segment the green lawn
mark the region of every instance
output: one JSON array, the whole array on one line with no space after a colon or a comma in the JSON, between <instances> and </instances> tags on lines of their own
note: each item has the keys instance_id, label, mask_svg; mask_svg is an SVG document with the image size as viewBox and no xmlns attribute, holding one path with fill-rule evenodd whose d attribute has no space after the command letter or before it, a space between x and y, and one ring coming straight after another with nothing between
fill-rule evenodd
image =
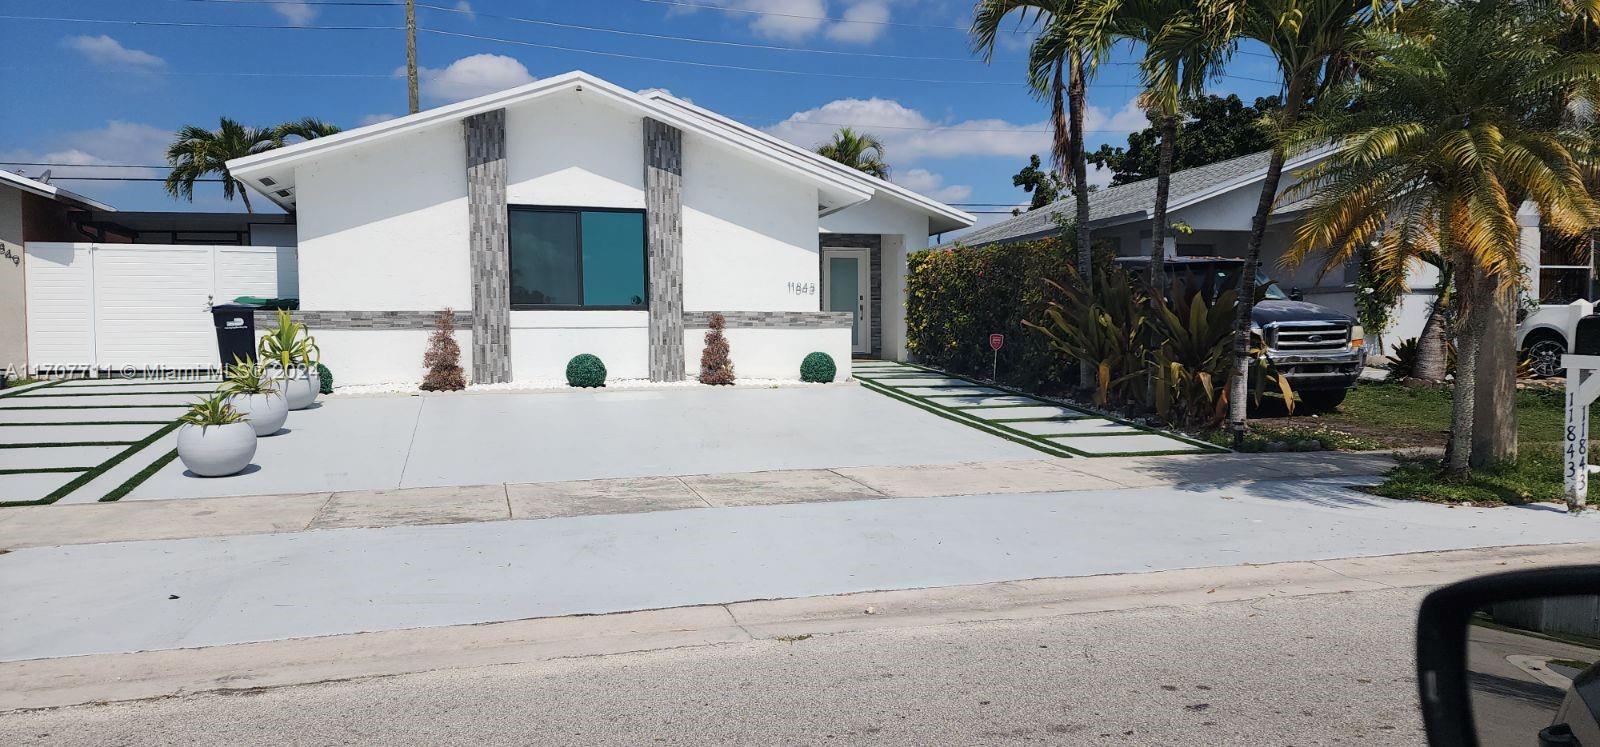
<instances>
[{"instance_id":1,"label":"green lawn","mask_svg":"<svg viewBox=\"0 0 1600 747\"><path fill-rule=\"evenodd\" d=\"M1466 480L1444 480L1435 459L1406 459L1375 492L1390 497L1481 504L1507 504L1562 500L1561 459L1559 441L1564 420L1563 391L1557 387L1519 390L1514 400L1518 418L1519 462L1496 469L1479 471ZM1291 417L1264 417L1253 422L1258 439L1293 444L1295 438L1318 440L1326 448L1443 447L1449 427L1450 392L1448 388L1411 388L1387 383L1360 385L1336 412L1312 416L1303 412ZM1600 419L1591 419L1591 439L1600 434Z\"/></svg>"}]
</instances>

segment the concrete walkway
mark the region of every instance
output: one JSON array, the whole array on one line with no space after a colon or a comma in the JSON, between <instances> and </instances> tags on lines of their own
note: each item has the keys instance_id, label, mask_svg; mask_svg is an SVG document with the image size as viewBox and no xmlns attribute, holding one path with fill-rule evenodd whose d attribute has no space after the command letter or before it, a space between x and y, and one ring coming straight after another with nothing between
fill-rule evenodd
<instances>
[{"instance_id":1,"label":"concrete walkway","mask_svg":"<svg viewBox=\"0 0 1600 747\"><path fill-rule=\"evenodd\" d=\"M166 500L151 500L9 508L0 512L0 549L140 540L175 539L327 529L462 523L647 512L696 508L999 493L1064 492L1096 489L1242 483L1256 480L1381 474L1393 463L1387 455L1326 453L1198 455L1094 459L1041 459L625 478L546 483L524 483Z\"/></svg>"},{"instance_id":2,"label":"concrete walkway","mask_svg":"<svg viewBox=\"0 0 1600 747\"><path fill-rule=\"evenodd\" d=\"M1378 499L1339 486L1340 480L1301 479L1257 482L1220 488L1147 488L706 508L649 513L33 548L0 555L0 661L217 645L327 635L893 589L939 587L1025 579L1323 559L1445 549L1600 540L1600 516L1570 517L1548 508L1468 509Z\"/></svg>"}]
</instances>

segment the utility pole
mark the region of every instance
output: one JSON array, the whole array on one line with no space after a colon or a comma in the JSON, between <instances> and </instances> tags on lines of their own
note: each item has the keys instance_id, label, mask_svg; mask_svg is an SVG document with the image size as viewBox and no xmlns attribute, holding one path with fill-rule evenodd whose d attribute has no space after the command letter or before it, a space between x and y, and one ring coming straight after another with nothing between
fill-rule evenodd
<instances>
[{"instance_id":1,"label":"utility pole","mask_svg":"<svg viewBox=\"0 0 1600 747\"><path fill-rule=\"evenodd\" d=\"M405 7L407 68L409 113L416 114L419 110L418 70L416 52L416 29L415 0L406 0Z\"/></svg>"}]
</instances>

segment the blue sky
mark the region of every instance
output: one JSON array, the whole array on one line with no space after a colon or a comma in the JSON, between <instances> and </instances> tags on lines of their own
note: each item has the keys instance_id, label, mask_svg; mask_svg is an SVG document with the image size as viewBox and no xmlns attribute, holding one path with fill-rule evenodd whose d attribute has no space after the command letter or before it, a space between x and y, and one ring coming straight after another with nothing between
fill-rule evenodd
<instances>
[{"instance_id":1,"label":"blue sky","mask_svg":"<svg viewBox=\"0 0 1600 747\"><path fill-rule=\"evenodd\" d=\"M969 53L965 31L972 3L953 0L591 0L582 4L549 0L419 0L418 19L425 108L578 68L634 89L658 87L808 146L824 140L840 124L852 124L885 140L895 181L953 203L1015 203L1026 199L1009 181L1031 154L1048 149L1047 108L1022 87L1025 36L1012 34L988 66ZM320 26L402 26L404 10L383 0L245 0L0 0L0 40L8 52L0 88L9 111L0 121L0 159L86 165L54 168L54 175L161 176L161 172L86 167L98 164L158 164L170 133L184 123L214 128L220 115L263 126L311 115L349 128L405 112L404 33L398 30L331 30ZM1138 91L1134 51L1123 49L1090 87L1090 144L1125 142L1127 130L1144 126L1131 101ZM193 204L173 202L153 183L61 180L62 185L130 210L243 210L222 200L216 184L198 186ZM1271 60L1247 48L1212 88L1249 98L1276 92L1275 75ZM253 28L129 24L116 21L257 26ZM35 174L44 167L0 164L0 168ZM23 16L92 21L23 20Z\"/></svg>"}]
</instances>

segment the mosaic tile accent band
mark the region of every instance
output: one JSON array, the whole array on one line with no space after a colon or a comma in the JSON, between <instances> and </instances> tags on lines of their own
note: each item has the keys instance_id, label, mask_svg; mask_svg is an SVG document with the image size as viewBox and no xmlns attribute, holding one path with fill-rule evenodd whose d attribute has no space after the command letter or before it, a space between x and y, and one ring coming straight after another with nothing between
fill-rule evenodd
<instances>
[{"instance_id":1,"label":"mosaic tile accent band","mask_svg":"<svg viewBox=\"0 0 1600 747\"><path fill-rule=\"evenodd\" d=\"M687 328L708 328L711 314L720 312L725 318L727 328L802 329L850 329L854 316L849 312L815 311L690 311L684 313L684 323Z\"/></svg>"},{"instance_id":2,"label":"mosaic tile accent band","mask_svg":"<svg viewBox=\"0 0 1600 747\"><path fill-rule=\"evenodd\" d=\"M342 310L322 311L302 311L292 311L292 317L310 327L313 334L320 329L423 330L432 330L437 322L439 310L353 311ZM258 309L255 313L255 325L258 330L272 327L276 322L276 311ZM473 314L457 310L455 316L457 329L472 329Z\"/></svg>"}]
</instances>

